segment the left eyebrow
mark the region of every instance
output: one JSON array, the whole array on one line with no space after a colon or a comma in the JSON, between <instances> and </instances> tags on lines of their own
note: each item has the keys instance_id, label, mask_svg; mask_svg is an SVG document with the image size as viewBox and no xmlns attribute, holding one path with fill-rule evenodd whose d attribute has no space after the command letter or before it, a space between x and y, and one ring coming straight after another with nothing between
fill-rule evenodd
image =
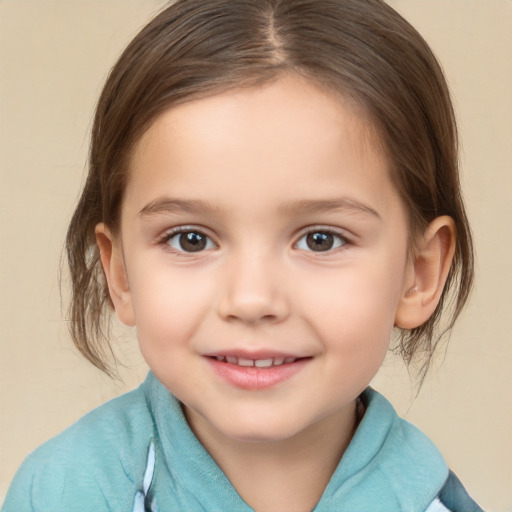
<instances>
[{"instance_id":1,"label":"left eyebrow","mask_svg":"<svg viewBox=\"0 0 512 512\"><path fill-rule=\"evenodd\" d=\"M208 213L218 209L207 202L200 200L188 200L176 199L168 197L162 197L150 202L141 209L138 216L144 217L168 213Z\"/></svg>"},{"instance_id":2,"label":"left eyebrow","mask_svg":"<svg viewBox=\"0 0 512 512\"><path fill-rule=\"evenodd\" d=\"M336 199L316 200L300 200L291 202L281 206L280 210L285 213L305 213L312 214L329 212L335 210L339 210L346 211L350 213L358 213L372 216L382 221L382 218L378 212L373 208L357 200L350 198L334 198Z\"/></svg>"}]
</instances>

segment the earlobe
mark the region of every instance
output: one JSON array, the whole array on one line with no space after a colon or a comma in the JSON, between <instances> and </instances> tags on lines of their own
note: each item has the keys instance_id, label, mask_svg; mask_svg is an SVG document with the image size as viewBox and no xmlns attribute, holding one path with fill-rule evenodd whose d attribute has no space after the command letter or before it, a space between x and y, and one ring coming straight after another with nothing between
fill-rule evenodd
<instances>
[{"instance_id":1,"label":"earlobe","mask_svg":"<svg viewBox=\"0 0 512 512\"><path fill-rule=\"evenodd\" d=\"M434 312L441 297L448 275L455 251L456 237L456 231L455 224L452 218L448 216L442 216L436 218L429 224L410 264L410 270L405 282L404 289L396 311L395 326L406 329L413 329L425 323Z\"/></svg>"},{"instance_id":2,"label":"earlobe","mask_svg":"<svg viewBox=\"0 0 512 512\"><path fill-rule=\"evenodd\" d=\"M117 315L124 324L131 326L135 326L135 318L131 293L119 240L113 234L104 223L99 223L95 229L96 241L100 251L101 262L107 282L110 296L114 305Z\"/></svg>"}]
</instances>

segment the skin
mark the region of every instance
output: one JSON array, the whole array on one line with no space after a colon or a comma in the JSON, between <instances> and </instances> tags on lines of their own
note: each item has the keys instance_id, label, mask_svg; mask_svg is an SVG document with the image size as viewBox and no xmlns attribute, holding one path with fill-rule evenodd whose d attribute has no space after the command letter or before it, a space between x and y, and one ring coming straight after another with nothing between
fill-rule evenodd
<instances>
[{"instance_id":1,"label":"skin","mask_svg":"<svg viewBox=\"0 0 512 512\"><path fill-rule=\"evenodd\" d=\"M437 304L453 253L454 231L452 219L441 216L430 225L411 258L406 212L391 180L389 164L369 123L348 103L295 76L285 76L268 85L228 92L181 105L161 114L136 145L122 207L120 233L116 237L104 224L97 225L97 237L113 303L122 322L136 327L142 354L157 377L183 404L188 423L245 500L256 510L311 510L320 497L357 426L356 399L376 374L386 353L394 324L410 328L427 320ZM242 389L218 375L209 356L230 353L247 356L277 353L306 359L294 375L264 389ZM189 252L176 228L207 236L204 250ZM321 252L306 236L310 232L326 236L334 248Z\"/></svg>"}]
</instances>

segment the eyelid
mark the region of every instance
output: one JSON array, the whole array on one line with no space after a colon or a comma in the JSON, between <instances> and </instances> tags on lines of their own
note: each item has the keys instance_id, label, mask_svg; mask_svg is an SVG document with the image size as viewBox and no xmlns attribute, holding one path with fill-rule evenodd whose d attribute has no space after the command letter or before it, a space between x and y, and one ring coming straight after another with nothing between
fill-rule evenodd
<instances>
[{"instance_id":1,"label":"eyelid","mask_svg":"<svg viewBox=\"0 0 512 512\"><path fill-rule=\"evenodd\" d=\"M325 256L332 254L344 249L353 244L353 240L352 236L348 235L345 230L323 225L316 225L318 226L313 226L303 229L297 237L297 240L294 244L294 248L297 248L299 242L310 234L317 233L325 233L330 234L340 239L343 243L339 246L325 251L314 251L310 249L298 249L320 256L324 255Z\"/></svg>"},{"instance_id":2,"label":"eyelid","mask_svg":"<svg viewBox=\"0 0 512 512\"><path fill-rule=\"evenodd\" d=\"M206 237L209 241L213 243L215 249L219 247L218 243L214 239L214 238L209 232L209 230L203 227L194 225L182 225L166 230L157 240L157 244L166 246L167 249L181 255L187 254L188 255L197 255L206 251L211 250L211 248L195 252L189 252L180 250L170 246L169 241L176 236L185 233L192 232L200 234Z\"/></svg>"}]
</instances>

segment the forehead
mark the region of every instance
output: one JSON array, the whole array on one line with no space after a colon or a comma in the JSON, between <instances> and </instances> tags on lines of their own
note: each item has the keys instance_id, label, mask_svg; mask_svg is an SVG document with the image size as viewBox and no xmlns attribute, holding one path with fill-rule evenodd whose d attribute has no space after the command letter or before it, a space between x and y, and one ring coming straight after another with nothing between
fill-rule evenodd
<instances>
[{"instance_id":1,"label":"forehead","mask_svg":"<svg viewBox=\"0 0 512 512\"><path fill-rule=\"evenodd\" d=\"M352 173L352 187L359 188L359 194L369 183L390 186L389 166L379 139L370 123L357 106L342 97L329 93L312 83L296 76L286 76L263 86L240 89L189 102L172 108L160 115L136 145L131 162L127 193L127 198L146 188L150 196L165 188L172 181L175 193L209 197L221 181L225 191L237 194L250 191L255 194L261 189L267 189L267 195L284 196L293 191L298 201L309 194L329 195L333 185L333 177L339 185L339 179ZM149 182L155 183L152 191Z\"/></svg>"}]
</instances>

